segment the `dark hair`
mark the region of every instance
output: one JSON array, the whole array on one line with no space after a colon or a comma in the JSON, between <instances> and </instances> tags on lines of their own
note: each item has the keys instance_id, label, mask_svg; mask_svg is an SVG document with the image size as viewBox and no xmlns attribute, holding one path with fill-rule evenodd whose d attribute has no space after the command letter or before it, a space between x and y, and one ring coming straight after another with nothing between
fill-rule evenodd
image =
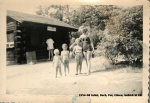
<instances>
[{"instance_id":1,"label":"dark hair","mask_svg":"<svg viewBox=\"0 0 150 103\"><path fill-rule=\"evenodd\" d=\"M85 27L82 31L83 33L87 33L88 29L86 28Z\"/></svg>"}]
</instances>

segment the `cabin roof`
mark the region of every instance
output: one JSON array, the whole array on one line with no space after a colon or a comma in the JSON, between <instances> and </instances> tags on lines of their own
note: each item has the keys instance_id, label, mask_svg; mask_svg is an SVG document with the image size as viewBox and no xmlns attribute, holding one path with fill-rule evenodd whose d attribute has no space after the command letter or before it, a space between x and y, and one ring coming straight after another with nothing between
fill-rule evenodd
<instances>
[{"instance_id":1,"label":"cabin roof","mask_svg":"<svg viewBox=\"0 0 150 103\"><path fill-rule=\"evenodd\" d=\"M78 29L66 23L64 23L64 22L53 18L40 16L38 15L29 14L23 13L17 11L13 11L9 10L7 12L7 16L10 17L15 20L22 23L23 22L29 22L36 23L45 24L49 25L62 27L69 28L74 30L78 30Z\"/></svg>"}]
</instances>

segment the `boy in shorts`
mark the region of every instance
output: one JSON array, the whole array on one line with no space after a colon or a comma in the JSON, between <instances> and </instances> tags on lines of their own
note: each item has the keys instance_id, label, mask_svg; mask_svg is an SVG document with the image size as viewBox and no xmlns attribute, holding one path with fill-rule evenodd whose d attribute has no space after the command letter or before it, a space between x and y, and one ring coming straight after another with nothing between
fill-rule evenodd
<instances>
[{"instance_id":1,"label":"boy in shorts","mask_svg":"<svg viewBox=\"0 0 150 103\"><path fill-rule=\"evenodd\" d=\"M67 44L63 44L62 47L63 51L61 53L61 57L63 62L65 75L66 77L66 67L68 70L68 75L69 73L69 51L67 49L68 45L67 47Z\"/></svg>"},{"instance_id":2,"label":"boy in shorts","mask_svg":"<svg viewBox=\"0 0 150 103\"><path fill-rule=\"evenodd\" d=\"M77 62L76 67L76 75L78 75L78 69L80 74L81 74L82 66L83 54L83 50L81 46L80 45L80 39L77 38L75 41L75 43L78 45L74 46L73 51L74 55L75 53L76 64Z\"/></svg>"}]
</instances>

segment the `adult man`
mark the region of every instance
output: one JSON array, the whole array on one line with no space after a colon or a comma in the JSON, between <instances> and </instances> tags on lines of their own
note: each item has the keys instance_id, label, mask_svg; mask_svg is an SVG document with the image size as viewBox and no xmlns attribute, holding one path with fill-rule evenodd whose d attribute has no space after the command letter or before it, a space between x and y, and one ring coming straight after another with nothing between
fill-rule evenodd
<instances>
[{"instance_id":1,"label":"adult man","mask_svg":"<svg viewBox=\"0 0 150 103\"><path fill-rule=\"evenodd\" d=\"M47 49L49 52L49 56L48 60L53 60L53 53L54 45L53 47L54 42L50 37L49 40L48 38L46 42L48 46Z\"/></svg>"}]
</instances>

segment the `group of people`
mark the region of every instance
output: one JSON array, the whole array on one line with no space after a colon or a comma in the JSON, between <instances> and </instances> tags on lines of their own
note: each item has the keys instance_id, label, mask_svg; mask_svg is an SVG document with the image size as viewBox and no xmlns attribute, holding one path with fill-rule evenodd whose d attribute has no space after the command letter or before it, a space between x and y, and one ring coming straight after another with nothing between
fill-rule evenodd
<instances>
[{"instance_id":1,"label":"group of people","mask_svg":"<svg viewBox=\"0 0 150 103\"><path fill-rule=\"evenodd\" d=\"M64 67L65 77L66 75L66 68L68 71L68 75L69 73L69 62L70 54L73 54L75 58L76 62L76 75L81 74L82 68L82 64L83 58L85 59L87 66L88 70L87 74L90 75L91 73L91 59L93 52L94 54L94 49L93 42L89 34L89 32L87 28L83 27L81 30L82 35L81 33L80 37L75 39L75 42L72 43L69 48L70 50L70 52L67 50L68 48L67 44L62 44L62 48L63 50L61 51L61 55L59 55L59 50L57 49L54 50L53 65L56 70L56 79L57 77L58 71L62 77L61 66L62 63ZM48 53L51 53L53 55L51 51ZM50 60L50 57L49 58Z\"/></svg>"}]
</instances>

